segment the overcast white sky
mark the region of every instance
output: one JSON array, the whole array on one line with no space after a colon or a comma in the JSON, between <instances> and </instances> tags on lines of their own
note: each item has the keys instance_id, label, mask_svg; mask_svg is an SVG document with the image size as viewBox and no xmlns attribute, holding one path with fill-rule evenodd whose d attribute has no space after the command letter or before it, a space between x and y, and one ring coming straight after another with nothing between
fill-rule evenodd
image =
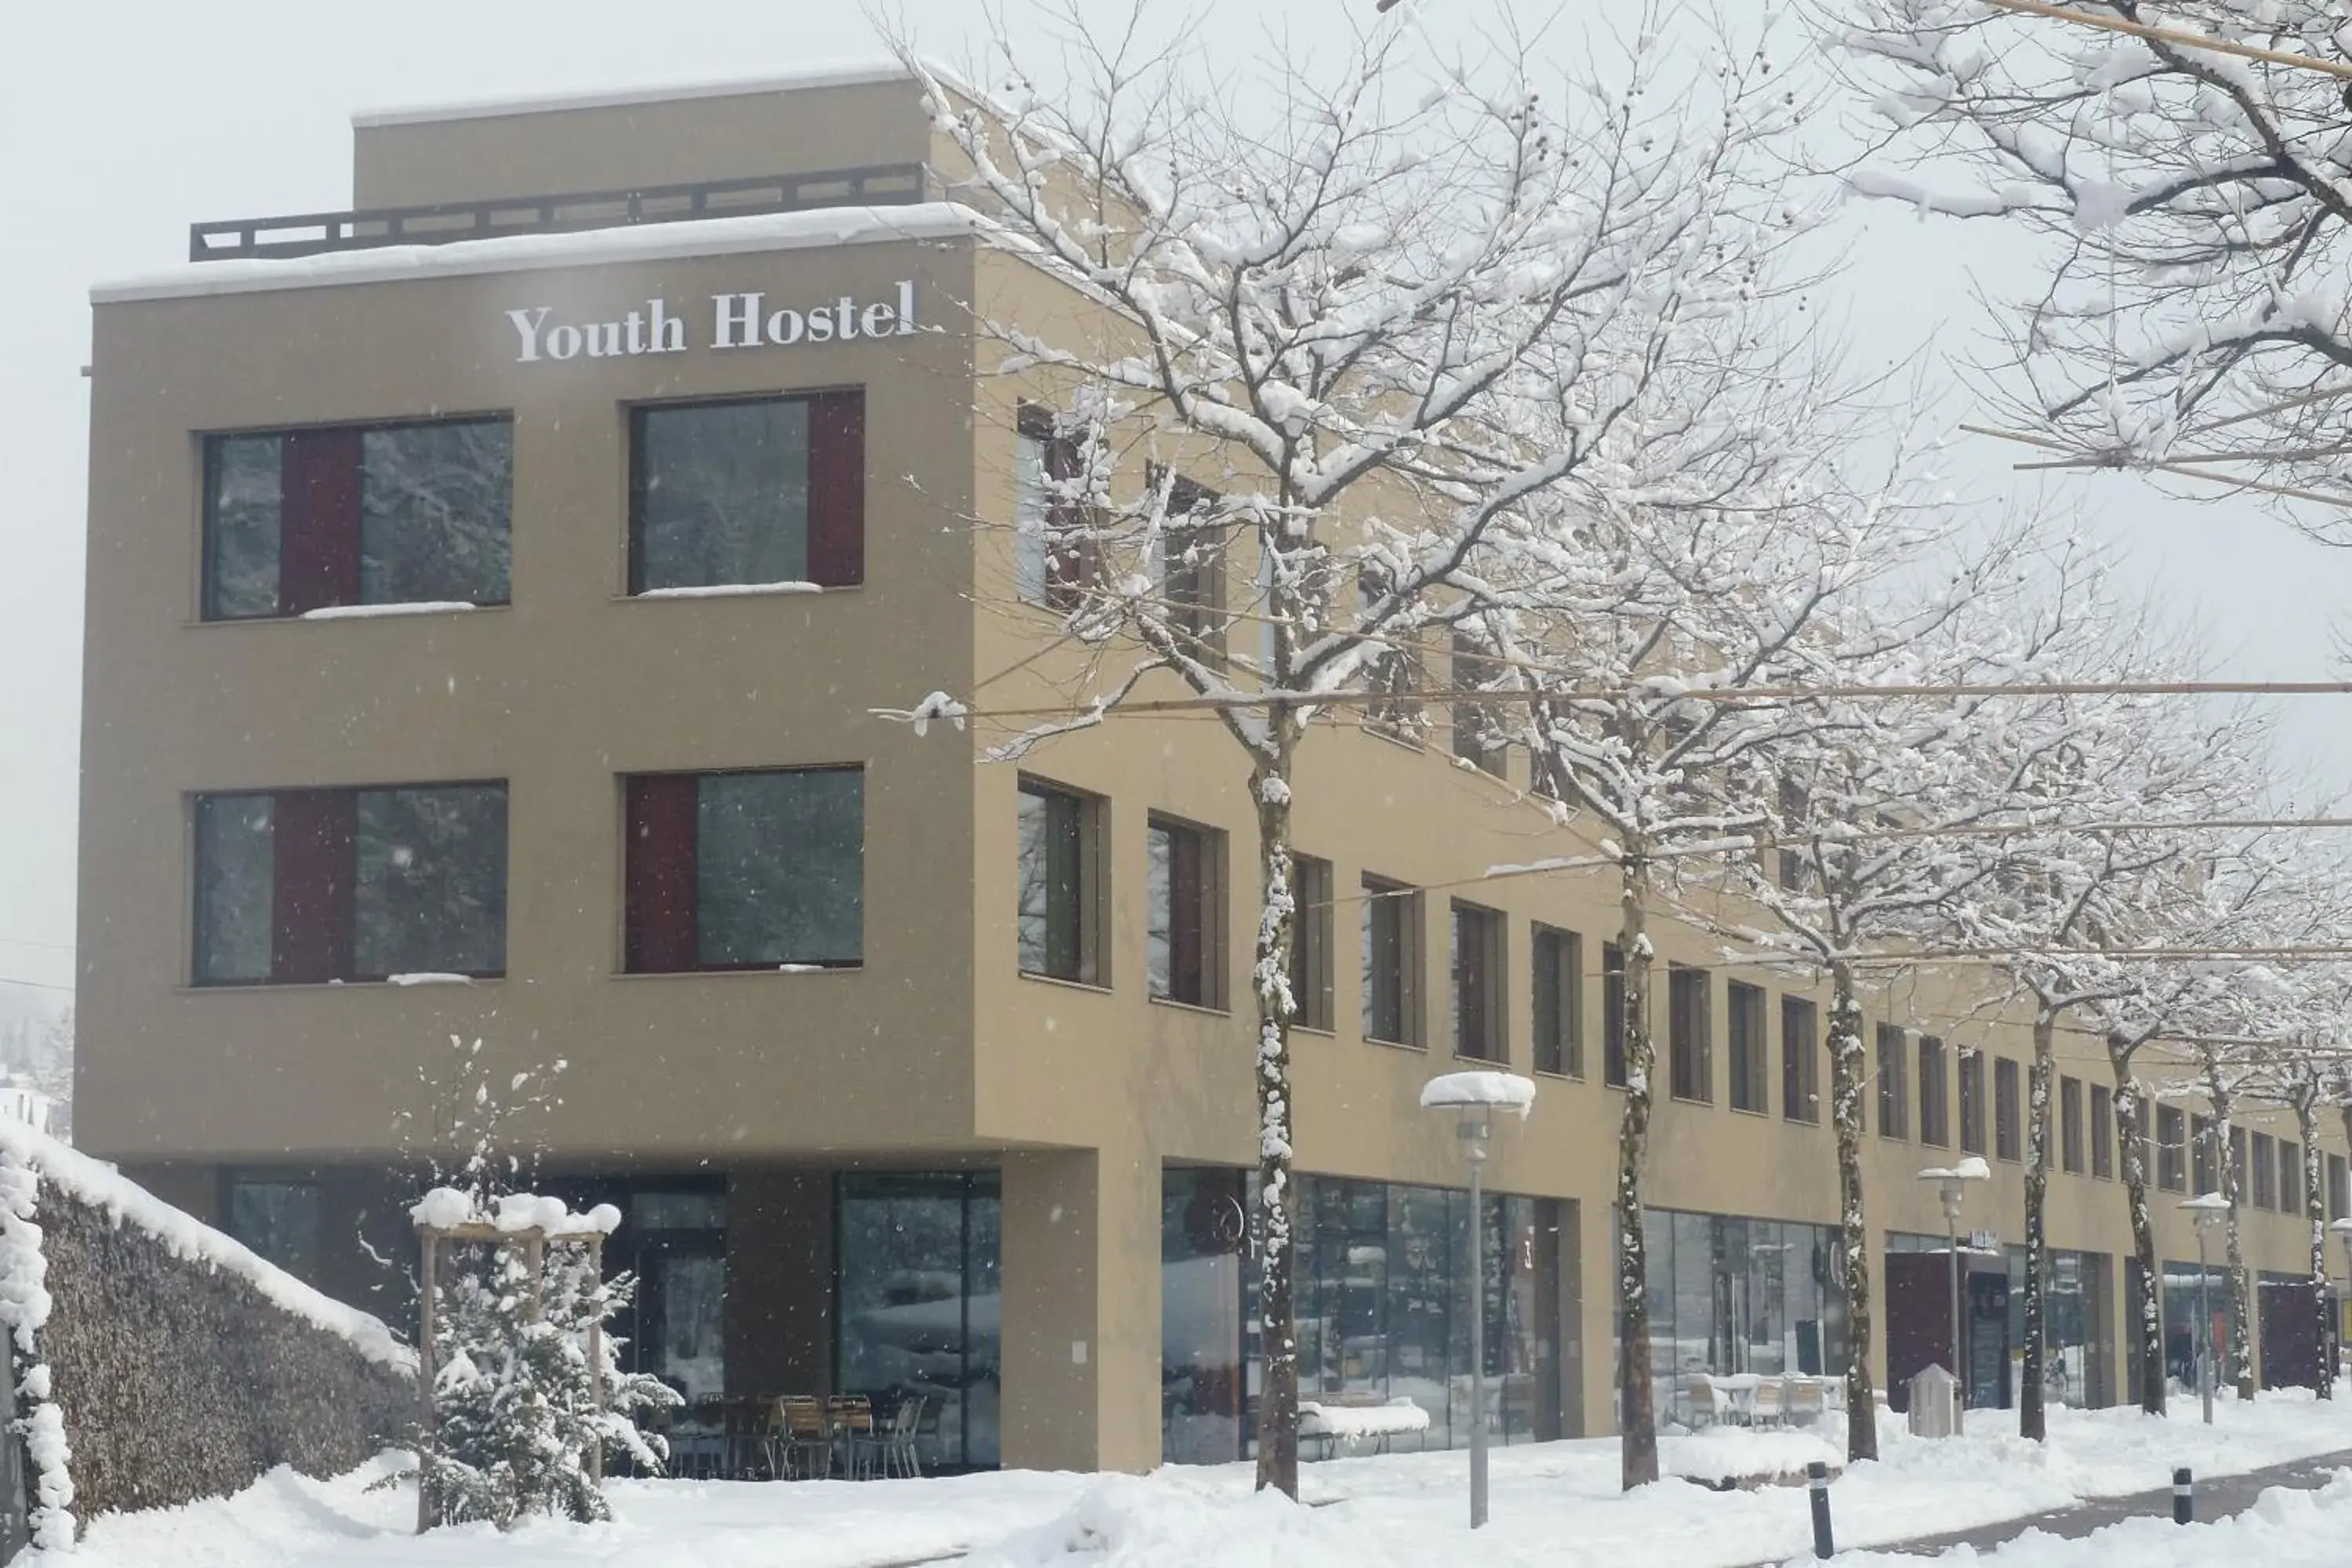
<instances>
[{"instance_id":1,"label":"overcast white sky","mask_svg":"<svg viewBox=\"0 0 2352 1568\"><path fill-rule=\"evenodd\" d=\"M62 1004L72 973L87 402L88 289L94 281L179 262L190 221L347 206L352 111L393 105L787 72L879 52L858 6L835 0L415 0L359 5L345 0L129 0L70 5L19 0L0 7L0 285L8 340L0 353L0 444L15 500L0 515L0 1017L32 997ZM2290 678L2333 674L2329 625L2352 586L2352 554L2311 544L2242 501L2199 507L2163 498L2135 479L2113 475L2060 494L2084 529L2124 547L2132 570L2200 616L2220 671ZM1900 208L1856 205L1843 219L1848 270L1819 306L1847 324L1864 363L1968 350L1978 322L1969 281L2019 278L2018 249L1990 227L1920 223ZM2281 710L2291 757L2332 790L2352 784L2352 738L2342 699L2304 699ZM977 8L970 0L900 0L896 7L934 54L962 59ZM1279 11L1291 38L1312 41L1371 16L1371 0L1289 0ZM1210 35L1235 51L1263 45L1258 5L1223 0ZM1494 16L1496 0L1416 0L1435 31ZM1979 443L1961 455L1979 484L2002 486L2011 454ZM1526 0L1522 16L1549 15L1552 5ZM1736 14L1760 1L1722 0Z\"/></svg>"}]
</instances>

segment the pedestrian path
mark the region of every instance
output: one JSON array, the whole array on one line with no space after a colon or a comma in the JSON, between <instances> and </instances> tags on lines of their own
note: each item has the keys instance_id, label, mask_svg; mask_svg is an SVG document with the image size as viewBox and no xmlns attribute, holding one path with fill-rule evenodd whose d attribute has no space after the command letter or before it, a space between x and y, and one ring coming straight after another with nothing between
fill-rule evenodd
<instances>
[{"instance_id":1,"label":"pedestrian path","mask_svg":"<svg viewBox=\"0 0 2352 1568\"><path fill-rule=\"evenodd\" d=\"M1937 1535L1873 1546L1869 1550L1927 1557L1965 1543L1984 1553L2034 1530L2063 1539L2078 1539L2133 1517L2172 1517L2173 1491L2168 1485L2147 1492L2087 1500L2075 1507ZM2204 1522L2236 1515L2252 1506L2263 1491L2274 1488L2316 1489L2339 1469L2352 1466L2352 1450L2343 1450L2195 1483L2195 1518Z\"/></svg>"}]
</instances>

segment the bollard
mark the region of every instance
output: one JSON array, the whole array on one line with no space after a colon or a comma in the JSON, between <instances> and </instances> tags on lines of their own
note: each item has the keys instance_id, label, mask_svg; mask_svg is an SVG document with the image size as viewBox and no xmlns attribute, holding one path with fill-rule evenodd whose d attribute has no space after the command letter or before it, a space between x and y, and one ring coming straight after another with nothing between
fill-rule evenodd
<instances>
[{"instance_id":1,"label":"bollard","mask_svg":"<svg viewBox=\"0 0 2352 1568\"><path fill-rule=\"evenodd\" d=\"M1825 1561L1834 1555L1831 1519L1827 1467L1823 1461L1809 1462L1807 1469L1814 1542L1814 1556Z\"/></svg>"},{"instance_id":2,"label":"bollard","mask_svg":"<svg viewBox=\"0 0 2352 1568\"><path fill-rule=\"evenodd\" d=\"M2178 1468L2173 1472L2173 1518L2176 1524L2188 1525L2194 1521L2194 1500L2192 1473L2189 1468Z\"/></svg>"}]
</instances>

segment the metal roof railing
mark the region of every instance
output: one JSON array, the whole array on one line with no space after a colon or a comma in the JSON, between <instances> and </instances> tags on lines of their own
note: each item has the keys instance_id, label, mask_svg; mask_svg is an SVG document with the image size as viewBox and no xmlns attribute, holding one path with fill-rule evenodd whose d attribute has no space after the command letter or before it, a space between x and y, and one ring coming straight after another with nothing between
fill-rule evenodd
<instances>
[{"instance_id":1,"label":"metal roof railing","mask_svg":"<svg viewBox=\"0 0 2352 1568\"><path fill-rule=\"evenodd\" d=\"M195 223L190 226L190 260L294 257L395 246L440 244L512 235L564 233L650 224L850 206L909 205L929 199L934 187L925 164L912 163L625 189Z\"/></svg>"}]
</instances>

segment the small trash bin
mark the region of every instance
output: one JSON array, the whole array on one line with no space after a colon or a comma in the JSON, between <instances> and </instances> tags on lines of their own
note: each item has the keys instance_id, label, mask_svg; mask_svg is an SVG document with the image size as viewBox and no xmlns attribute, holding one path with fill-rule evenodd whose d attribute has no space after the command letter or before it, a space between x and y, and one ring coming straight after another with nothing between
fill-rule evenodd
<instances>
[{"instance_id":1,"label":"small trash bin","mask_svg":"<svg viewBox=\"0 0 2352 1568\"><path fill-rule=\"evenodd\" d=\"M1908 1379L1908 1431L1914 1436L1942 1437L1952 1436L1958 1428L1958 1414L1959 1391L1958 1380L1942 1366L1931 1364Z\"/></svg>"}]
</instances>

